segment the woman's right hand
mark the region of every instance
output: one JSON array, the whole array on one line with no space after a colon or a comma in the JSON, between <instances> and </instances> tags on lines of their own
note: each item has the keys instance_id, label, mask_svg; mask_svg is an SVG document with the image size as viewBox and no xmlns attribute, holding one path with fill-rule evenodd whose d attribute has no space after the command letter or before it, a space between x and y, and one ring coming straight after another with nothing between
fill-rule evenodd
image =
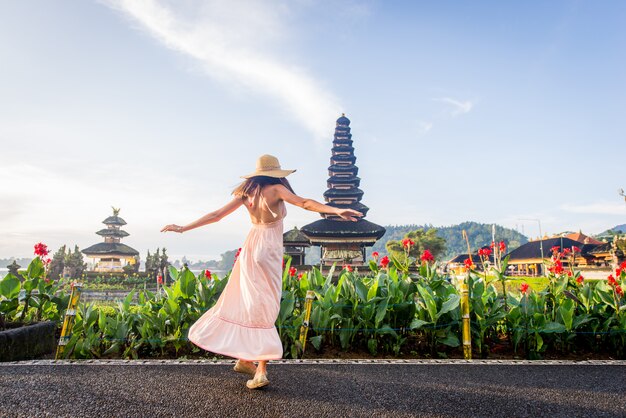
<instances>
[{"instance_id":1,"label":"woman's right hand","mask_svg":"<svg viewBox=\"0 0 626 418\"><path fill-rule=\"evenodd\" d=\"M172 224L168 225L167 225L161 229L161 232L167 232L169 231L173 232L182 233L183 231L183 227L178 225Z\"/></svg>"},{"instance_id":2,"label":"woman's right hand","mask_svg":"<svg viewBox=\"0 0 626 418\"><path fill-rule=\"evenodd\" d=\"M337 213L337 215L341 217L343 219L355 222L358 221L357 217L361 217L364 215L360 212L352 209L339 209Z\"/></svg>"}]
</instances>

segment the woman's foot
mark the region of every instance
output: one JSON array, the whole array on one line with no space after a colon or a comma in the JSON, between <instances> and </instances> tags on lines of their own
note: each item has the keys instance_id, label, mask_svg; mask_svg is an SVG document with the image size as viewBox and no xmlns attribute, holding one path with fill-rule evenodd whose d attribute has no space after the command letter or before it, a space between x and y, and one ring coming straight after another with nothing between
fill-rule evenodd
<instances>
[{"instance_id":1,"label":"woman's foot","mask_svg":"<svg viewBox=\"0 0 626 418\"><path fill-rule=\"evenodd\" d=\"M266 386L270 383L265 373L257 373L254 377L253 379L247 381L246 386L250 389L256 389L261 388Z\"/></svg>"},{"instance_id":2,"label":"woman's foot","mask_svg":"<svg viewBox=\"0 0 626 418\"><path fill-rule=\"evenodd\" d=\"M240 360L238 360L235 365L234 367L234 371L251 375L251 376L255 376L257 369L254 363Z\"/></svg>"}]
</instances>

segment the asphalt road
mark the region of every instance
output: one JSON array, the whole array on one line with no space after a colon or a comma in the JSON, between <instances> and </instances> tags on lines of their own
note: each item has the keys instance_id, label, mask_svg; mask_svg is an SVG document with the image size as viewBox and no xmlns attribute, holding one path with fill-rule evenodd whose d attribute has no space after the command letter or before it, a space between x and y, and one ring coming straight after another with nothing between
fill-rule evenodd
<instances>
[{"instance_id":1,"label":"asphalt road","mask_svg":"<svg viewBox=\"0 0 626 418\"><path fill-rule=\"evenodd\" d=\"M626 417L626 362L553 363L503 362L476 363L419 361L389 362L287 362L270 364L268 374L271 384L267 388L251 391L245 387L246 376L232 372L232 362L223 361L216 363L197 361L73 362L34 361L15 363L0 363L0 416L5 417L253 417L359 417L363 416L390 417L420 416L429 417Z\"/></svg>"}]
</instances>

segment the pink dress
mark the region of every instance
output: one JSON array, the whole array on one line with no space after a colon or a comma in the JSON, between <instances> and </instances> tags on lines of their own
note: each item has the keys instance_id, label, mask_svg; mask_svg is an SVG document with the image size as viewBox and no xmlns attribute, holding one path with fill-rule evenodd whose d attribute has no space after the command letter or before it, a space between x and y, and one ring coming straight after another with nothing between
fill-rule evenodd
<instances>
[{"instance_id":1,"label":"pink dress","mask_svg":"<svg viewBox=\"0 0 626 418\"><path fill-rule=\"evenodd\" d=\"M208 351L239 359L251 361L282 359L283 347L275 323L279 313L282 288L283 232L283 219L286 214L285 204L281 201L279 205L282 213L278 215L272 212L276 220L270 223L254 223L243 245L239 256L234 265L228 282L215 305L201 316L189 329L188 340Z\"/></svg>"}]
</instances>

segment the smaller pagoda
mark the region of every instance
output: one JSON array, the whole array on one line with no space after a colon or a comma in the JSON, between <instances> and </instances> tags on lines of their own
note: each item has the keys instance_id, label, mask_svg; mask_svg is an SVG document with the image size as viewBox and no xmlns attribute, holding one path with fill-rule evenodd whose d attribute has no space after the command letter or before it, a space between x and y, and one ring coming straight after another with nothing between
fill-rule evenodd
<instances>
[{"instance_id":1,"label":"smaller pagoda","mask_svg":"<svg viewBox=\"0 0 626 418\"><path fill-rule=\"evenodd\" d=\"M103 272L123 272L126 265L135 265L137 261L138 251L124 244L120 243L121 239L130 235L127 232L119 228L127 223L119 216L120 208L113 208L113 216L110 216L102 222L108 227L95 232L104 238L104 242L93 245L83 250L82 253L91 260L92 271Z\"/></svg>"},{"instance_id":2,"label":"smaller pagoda","mask_svg":"<svg viewBox=\"0 0 626 418\"><path fill-rule=\"evenodd\" d=\"M292 258L291 266L301 266L305 265L305 249L311 246L310 240L296 227L293 229L283 234L283 239L284 253Z\"/></svg>"}]
</instances>

